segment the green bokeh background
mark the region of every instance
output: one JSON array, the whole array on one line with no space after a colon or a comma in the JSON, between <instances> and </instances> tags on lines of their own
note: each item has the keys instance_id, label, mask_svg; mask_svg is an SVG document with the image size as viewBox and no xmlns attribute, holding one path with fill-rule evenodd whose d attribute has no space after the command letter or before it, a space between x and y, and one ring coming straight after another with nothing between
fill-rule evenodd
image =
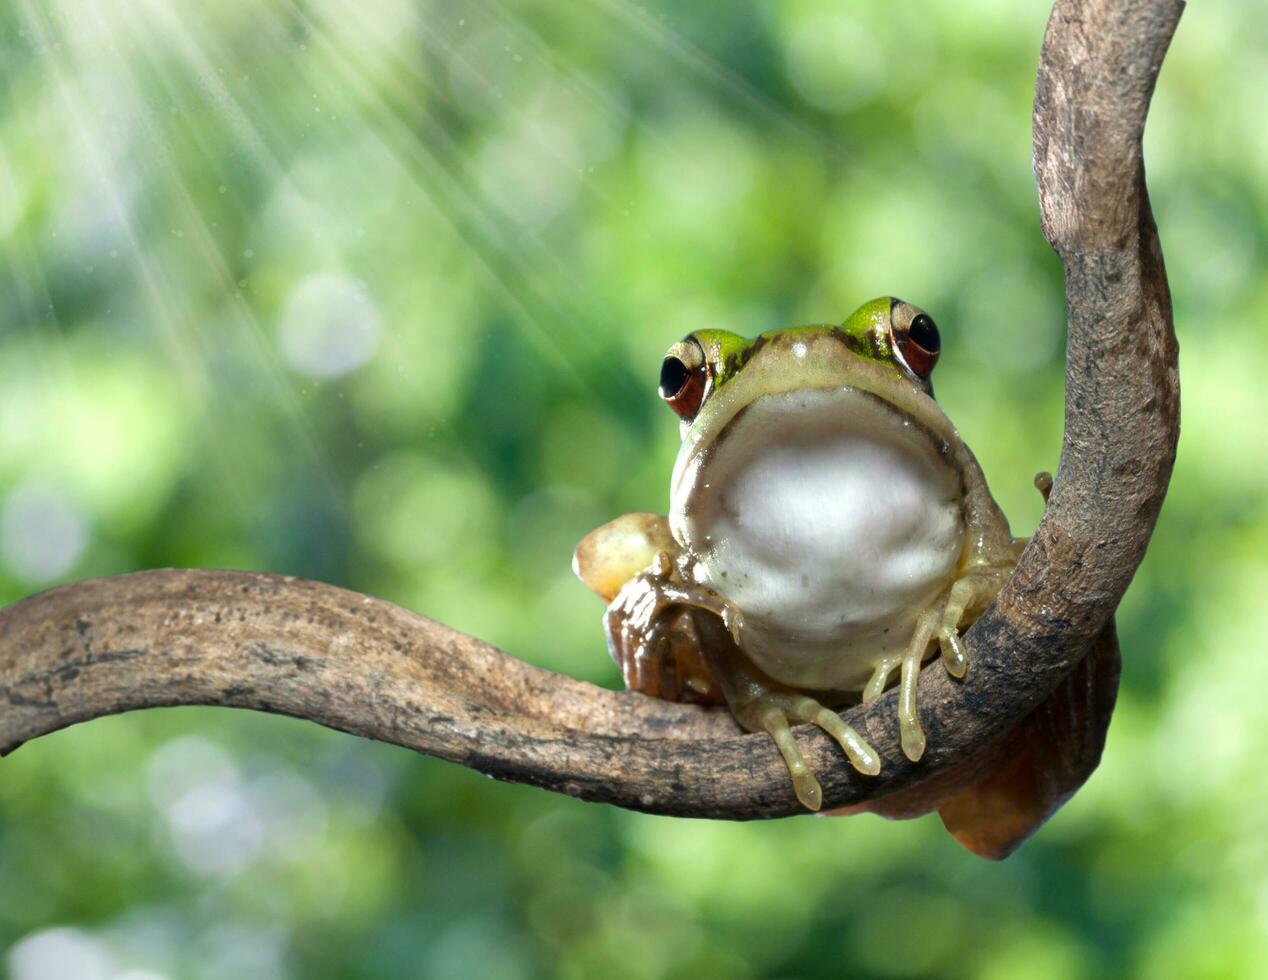
<instances>
[{"instance_id":1,"label":"green bokeh background","mask_svg":"<svg viewBox=\"0 0 1268 980\"><path fill-rule=\"evenodd\" d=\"M613 686L619 681L602 647L599 604L569 573L570 549L586 530L627 509L664 509L677 432L653 387L663 348L692 328L720 326L742 332L842 317L863 299L890 291L930 309L944 331L938 397L976 452L1017 533L1029 533L1041 510L1030 476L1058 461L1064 312L1059 264L1040 236L1030 166L1030 98L1047 5L1037 0L728 3L387 0L12 0L0 5L0 598L7 602L62 581L165 565L223 566L299 574L375 594L485 638L541 666ZM1126 673L1104 763L1087 787L1029 844L998 866L961 852L933 817L894 825L873 817L738 825L651 817L568 800L283 718L179 708L103 720L39 740L0 762L0 968L15 980L282 977L1252 977L1268 971L1268 668L1262 626L1268 575L1266 332L1268 18L1253 3L1207 0L1190 8L1162 72L1145 152L1176 305L1186 412L1174 483L1148 556L1119 614Z\"/></svg>"}]
</instances>

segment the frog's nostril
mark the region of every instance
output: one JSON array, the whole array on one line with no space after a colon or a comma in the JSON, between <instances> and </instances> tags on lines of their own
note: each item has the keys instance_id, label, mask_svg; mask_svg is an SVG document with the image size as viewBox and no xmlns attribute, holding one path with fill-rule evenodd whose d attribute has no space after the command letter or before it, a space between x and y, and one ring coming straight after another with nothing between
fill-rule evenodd
<instances>
[{"instance_id":1,"label":"frog's nostril","mask_svg":"<svg viewBox=\"0 0 1268 980\"><path fill-rule=\"evenodd\" d=\"M674 356L667 356L662 363L659 384L659 394L664 399L671 399L679 393L690 377L690 372L686 365L678 358Z\"/></svg>"}]
</instances>

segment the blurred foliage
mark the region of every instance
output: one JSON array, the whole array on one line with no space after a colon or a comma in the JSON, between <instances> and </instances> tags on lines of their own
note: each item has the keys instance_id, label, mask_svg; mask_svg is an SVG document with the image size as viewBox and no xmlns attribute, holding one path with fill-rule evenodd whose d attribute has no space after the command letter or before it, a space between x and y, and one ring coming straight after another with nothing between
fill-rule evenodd
<instances>
[{"instance_id":1,"label":"blurred foliage","mask_svg":"<svg viewBox=\"0 0 1268 980\"><path fill-rule=\"evenodd\" d=\"M744 332L841 317L863 299L891 291L931 309L945 333L938 397L978 454L1018 534L1031 530L1041 509L1029 477L1058 460L1064 307L1059 265L1040 237L1030 169L1029 103L1047 3L994 0L777 4L394 0L16 0L0 5L0 597L6 602L59 582L162 565L224 566L303 574L389 598L553 669L612 685L595 600L570 576L570 548L590 527L626 509L664 509L677 427L653 394L661 352L688 329L717 325ZM1161 527L1120 615L1126 679L1104 764L1087 788L1017 855L996 866L962 853L933 818L893 825L871 817L739 825L662 819L578 803L286 719L186 708L105 720L44 738L0 763L0 961L15 980L183 977L1183 977L1261 976L1268 956L1268 716L1259 703L1268 675L1256 626L1268 584L1267 458L1254 428L1268 413L1264 86L1268 21L1254 4L1212 0L1189 9L1159 84L1145 155L1175 295L1185 389L1185 435Z\"/></svg>"}]
</instances>

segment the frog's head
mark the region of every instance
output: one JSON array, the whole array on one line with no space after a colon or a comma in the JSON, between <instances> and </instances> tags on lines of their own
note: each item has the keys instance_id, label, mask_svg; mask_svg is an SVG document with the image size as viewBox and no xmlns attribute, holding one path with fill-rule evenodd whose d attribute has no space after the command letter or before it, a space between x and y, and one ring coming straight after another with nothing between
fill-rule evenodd
<instances>
[{"instance_id":1,"label":"frog's head","mask_svg":"<svg viewBox=\"0 0 1268 980\"><path fill-rule=\"evenodd\" d=\"M717 508L736 506L752 517L765 509L764 497L777 501L786 521L815 521L822 512L850 523L875 510L870 494L883 495L902 483L909 464L928 474L941 472L955 482L968 455L954 428L933 398L929 379L939 354L938 331L928 314L900 300L886 297L866 302L840 325L819 325L768 332L750 341L724 331L699 331L670 348L661 368L661 396L680 417L682 441L670 486L669 529L680 546L708 550ZM774 520L760 546L780 555L789 528ZM820 491L834 482L854 488L842 501ZM731 485L749 488L738 497L726 489Z\"/></svg>"},{"instance_id":2,"label":"frog's head","mask_svg":"<svg viewBox=\"0 0 1268 980\"><path fill-rule=\"evenodd\" d=\"M881 385L912 386L927 395L932 395L930 377L940 352L939 332L932 318L924 311L894 297L880 297L862 305L840 325L818 325L766 332L751 340L721 329L695 331L668 349L661 367L659 392L663 400L686 423L691 424L707 401L753 366L767 376L759 388L829 387L835 384L860 384L860 376L873 379L862 387L875 388L878 372L889 380Z\"/></svg>"}]
</instances>

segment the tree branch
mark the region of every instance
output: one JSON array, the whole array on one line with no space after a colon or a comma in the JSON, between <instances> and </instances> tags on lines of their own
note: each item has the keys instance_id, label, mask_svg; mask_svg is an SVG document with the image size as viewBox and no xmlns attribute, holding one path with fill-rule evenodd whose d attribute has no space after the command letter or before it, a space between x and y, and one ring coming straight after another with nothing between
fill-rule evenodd
<instances>
[{"instance_id":1,"label":"tree branch","mask_svg":"<svg viewBox=\"0 0 1268 980\"><path fill-rule=\"evenodd\" d=\"M503 778L640 810L691 816L746 819L799 813L784 764L766 736L740 734L727 714L602 689L532 667L477 640L382 601L317 583L251 573L168 569L74 584L23 601L0 612L0 751L7 752L36 737L98 716L142 708L184 704L221 705L283 713L430 754ZM1140 138L1157 73L1182 9L1181 0L1058 0L1040 54L1034 113L1035 168L1044 232L1065 265L1069 331L1066 421L1062 458L1048 510L1008 585L967 636L972 666L963 682L952 682L941 668L922 672L920 700L929 747L924 761L913 764L899 751L894 691L846 715L884 757L880 777L855 774L828 739L810 728L798 733L830 807L861 804L927 780L998 737L1041 701L1087 650L1113 613L1144 553L1169 480L1178 432L1177 354L1163 262L1144 183Z\"/></svg>"}]
</instances>

